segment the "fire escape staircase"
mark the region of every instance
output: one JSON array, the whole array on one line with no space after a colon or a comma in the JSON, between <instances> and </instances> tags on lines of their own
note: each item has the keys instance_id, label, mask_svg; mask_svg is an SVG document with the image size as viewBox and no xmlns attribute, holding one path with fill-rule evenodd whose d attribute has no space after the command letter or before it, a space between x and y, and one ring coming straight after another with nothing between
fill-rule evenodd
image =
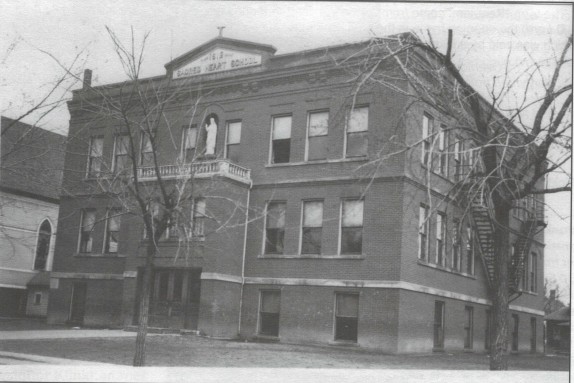
<instances>
[{"instance_id":1,"label":"fire escape staircase","mask_svg":"<svg viewBox=\"0 0 574 383\"><path fill-rule=\"evenodd\" d=\"M488 281L491 286L494 282L495 274L495 269L496 251L495 247L493 219L494 215L488 190L484 190L475 195L472 200L470 207L472 221L474 232L474 239L478 245L482 261ZM529 212L528 216L521 224L520 230L517 234L518 239L514 245L514 249L509 266L509 293L512 295L521 295L520 282L524 272L527 257L530 251L533 239L539 226L545 226L541 213L537 208L535 212Z\"/></svg>"}]
</instances>

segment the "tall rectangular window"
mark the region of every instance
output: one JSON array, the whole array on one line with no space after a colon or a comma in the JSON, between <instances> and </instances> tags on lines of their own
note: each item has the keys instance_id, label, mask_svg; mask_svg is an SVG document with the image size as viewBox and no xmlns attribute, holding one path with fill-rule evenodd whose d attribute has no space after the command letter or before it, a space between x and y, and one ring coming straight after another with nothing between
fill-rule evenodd
<instances>
[{"instance_id":1,"label":"tall rectangular window","mask_svg":"<svg viewBox=\"0 0 574 383\"><path fill-rule=\"evenodd\" d=\"M536 293L537 287L537 254L533 252L531 253L530 272L530 290L531 292Z\"/></svg>"},{"instance_id":2,"label":"tall rectangular window","mask_svg":"<svg viewBox=\"0 0 574 383\"><path fill-rule=\"evenodd\" d=\"M203 197L194 199L192 227L193 227L193 236L200 237L205 235L205 223L207 215L206 214L206 201Z\"/></svg>"},{"instance_id":3,"label":"tall rectangular window","mask_svg":"<svg viewBox=\"0 0 574 383\"><path fill-rule=\"evenodd\" d=\"M90 142L89 154L88 163L88 177L98 177L102 171L103 151L103 145L104 139L100 136L95 137L91 137Z\"/></svg>"},{"instance_id":4,"label":"tall rectangular window","mask_svg":"<svg viewBox=\"0 0 574 383\"><path fill-rule=\"evenodd\" d=\"M79 253L88 253L92 252L93 238L93 230L95 225L96 219L96 213L95 209L83 209L81 216L80 238L79 245Z\"/></svg>"},{"instance_id":5,"label":"tall rectangular window","mask_svg":"<svg viewBox=\"0 0 574 383\"><path fill-rule=\"evenodd\" d=\"M454 177L455 181L459 181L463 179L462 168L462 144L460 140L457 140L454 145L453 155L454 171Z\"/></svg>"},{"instance_id":6,"label":"tall rectangular window","mask_svg":"<svg viewBox=\"0 0 574 383\"><path fill-rule=\"evenodd\" d=\"M309 113L308 120L308 133L307 160L319 160L327 158L328 144L328 126L329 112L325 111L320 112L315 112Z\"/></svg>"},{"instance_id":7,"label":"tall rectangular window","mask_svg":"<svg viewBox=\"0 0 574 383\"><path fill-rule=\"evenodd\" d=\"M152 144L149 133L142 133L141 138L140 161L141 166L146 167L153 166L153 153Z\"/></svg>"},{"instance_id":8,"label":"tall rectangular window","mask_svg":"<svg viewBox=\"0 0 574 383\"><path fill-rule=\"evenodd\" d=\"M519 330L519 316L516 314L512 314L512 331L511 336L512 334L511 343L511 350L514 351L518 351Z\"/></svg>"},{"instance_id":9,"label":"tall rectangular window","mask_svg":"<svg viewBox=\"0 0 574 383\"><path fill-rule=\"evenodd\" d=\"M367 156L368 146L368 125L369 107L356 107L350 113L347 126L346 139L346 157L354 157Z\"/></svg>"},{"instance_id":10,"label":"tall rectangular window","mask_svg":"<svg viewBox=\"0 0 574 383\"><path fill-rule=\"evenodd\" d=\"M419 208L419 259L426 261L428 253L429 245L428 241L429 227L429 222L428 217L429 211L427 206L421 205Z\"/></svg>"},{"instance_id":11,"label":"tall rectangular window","mask_svg":"<svg viewBox=\"0 0 574 383\"><path fill-rule=\"evenodd\" d=\"M279 333L280 305L280 291L260 291L260 311L259 334L269 336L277 337Z\"/></svg>"},{"instance_id":12,"label":"tall rectangular window","mask_svg":"<svg viewBox=\"0 0 574 383\"><path fill-rule=\"evenodd\" d=\"M239 151L240 147L241 135L242 121L234 121L232 122L228 122L227 126L226 147L226 158L234 162L239 162Z\"/></svg>"},{"instance_id":13,"label":"tall rectangular window","mask_svg":"<svg viewBox=\"0 0 574 383\"><path fill-rule=\"evenodd\" d=\"M530 287L529 281L530 271L530 259L526 254L523 261L524 263L523 269L523 273L521 277L522 281L522 288L524 291L528 291ZM513 247L513 252L514 252L513 256L518 250L518 245L516 242Z\"/></svg>"},{"instance_id":14,"label":"tall rectangular window","mask_svg":"<svg viewBox=\"0 0 574 383\"><path fill-rule=\"evenodd\" d=\"M439 132L439 149L438 166L437 170L439 174L446 176L448 175L448 154L447 150L448 146L448 139L449 137L447 129L445 125L441 125Z\"/></svg>"},{"instance_id":15,"label":"tall rectangular window","mask_svg":"<svg viewBox=\"0 0 574 383\"><path fill-rule=\"evenodd\" d=\"M490 350L491 344L492 321L492 317L491 310L487 309L486 312L486 320L485 331L484 346L485 350Z\"/></svg>"},{"instance_id":16,"label":"tall rectangular window","mask_svg":"<svg viewBox=\"0 0 574 383\"><path fill-rule=\"evenodd\" d=\"M189 126L185 126L183 130L183 157L185 162L189 163L194 159L198 133L197 125L194 125Z\"/></svg>"},{"instance_id":17,"label":"tall rectangular window","mask_svg":"<svg viewBox=\"0 0 574 383\"><path fill-rule=\"evenodd\" d=\"M474 248L474 240L473 231L469 223L466 228L466 235L467 239L466 250L466 273L470 275L474 275L474 261L475 263L474 257L475 253Z\"/></svg>"},{"instance_id":18,"label":"tall rectangular window","mask_svg":"<svg viewBox=\"0 0 574 383\"><path fill-rule=\"evenodd\" d=\"M277 117L273 117L272 122L272 153L271 157L272 163L288 163L290 160L290 152L291 130L292 116L279 116Z\"/></svg>"},{"instance_id":19,"label":"tall rectangular window","mask_svg":"<svg viewBox=\"0 0 574 383\"><path fill-rule=\"evenodd\" d=\"M267 206L266 219L265 242L265 254L283 254L284 248L285 213L286 209L286 204L283 202L269 202Z\"/></svg>"},{"instance_id":20,"label":"tall rectangular window","mask_svg":"<svg viewBox=\"0 0 574 383\"><path fill-rule=\"evenodd\" d=\"M130 139L128 135L120 135L115 137L114 154L114 172L118 173L128 168L129 164L129 149L130 145L129 141Z\"/></svg>"},{"instance_id":21,"label":"tall rectangular window","mask_svg":"<svg viewBox=\"0 0 574 383\"><path fill-rule=\"evenodd\" d=\"M321 254L322 231L323 217L323 201L303 201L301 240L301 254Z\"/></svg>"},{"instance_id":22,"label":"tall rectangular window","mask_svg":"<svg viewBox=\"0 0 574 383\"><path fill-rule=\"evenodd\" d=\"M359 295L352 293L336 293L335 322L335 340L357 342L358 336L358 324L359 302Z\"/></svg>"},{"instance_id":23,"label":"tall rectangular window","mask_svg":"<svg viewBox=\"0 0 574 383\"><path fill-rule=\"evenodd\" d=\"M362 254L362 241L363 219L363 200L342 200L341 233L341 254Z\"/></svg>"},{"instance_id":24,"label":"tall rectangular window","mask_svg":"<svg viewBox=\"0 0 574 383\"><path fill-rule=\"evenodd\" d=\"M472 349L473 347L473 307L469 306L465 306L465 321L464 330L465 334L464 343L464 348L467 349Z\"/></svg>"},{"instance_id":25,"label":"tall rectangular window","mask_svg":"<svg viewBox=\"0 0 574 383\"><path fill-rule=\"evenodd\" d=\"M446 215L440 211L436 216L436 263L441 266L445 266L445 262L446 256L445 251L446 219Z\"/></svg>"},{"instance_id":26,"label":"tall rectangular window","mask_svg":"<svg viewBox=\"0 0 574 383\"><path fill-rule=\"evenodd\" d=\"M461 240L460 237L460 221L457 219L453 219L453 234L452 257L452 266L454 270L459 271L461 270L460 245Z\"/></svg>"},{"instance_id":27,"label":"tall rectangular window","mask_svg":"<svg viewBox=\"0 0 574 383\"><path fill-rule=\"evenodd\" d=\"M435 301L434 314L433 347L436 349L444 349L444 325L445 305L443 301Z\"/></svg>"},{"instance_id":28,"label":"tall rectangular window","mask_svg":"<svg viewBox=\"0 0 574 383\"><path fill-rule=\"evenodd\" d=\"M121 209L111 209L107 211L106 229L106 233L104 251L106 253L117 253L118 249L119 237L120 223L120 219Z\"/></svg>"},{"instance_id":29,"label":"tall rectangular window","mask_svg":"<svg viewBox=\"0 0 574 383\"><path fill-rule=\"evenodd\" d=\"M431 166L431 156L433 136L433 118L427 114L423 114L422 133L423 146L422 149L421 163L426 166Z\"/></svg>"}]
</instances>

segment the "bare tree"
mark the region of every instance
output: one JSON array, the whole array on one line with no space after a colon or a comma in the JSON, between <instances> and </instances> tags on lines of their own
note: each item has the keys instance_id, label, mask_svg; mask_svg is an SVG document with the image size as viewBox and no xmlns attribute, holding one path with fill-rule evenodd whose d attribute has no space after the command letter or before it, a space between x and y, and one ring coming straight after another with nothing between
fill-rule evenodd
<instances>
[{"instance_id":1,"label":"bare tree","mask_svg":"<svg viewBox=\"0 0 574 383\"><path fill-rule=\"evenodd\" d=\"M249 179L249 170L224 160L217 160L215 153L210 152L210 126L204 122L211 117L199 108L203 97L210 92L192 91L188 80L171 81L171 76L142 79L140 73L144 60L149 33L144 34L141 42L137 42L133 32L131 40L126 46L114 32L107 28L113 47L128 79L124 83L93 88L88 80L76 99L79 113L88 115L91 122L102 121L112 130L115 141L114 155L111 164L102 159L103 139L86 136L82 128L74 139L81 141L88 150L88 176L91 180L82 184L93 195L105 195L115 208L111 210L106 219L122 216L134 217L143 224L146 246L138 314L138 327L133 366L145 366L145 349L149 320L151 291L156 257L162 252L160 244L166 237L177 237L178 248L173 261L180 257L191 258L198 240L213 234L245 226L248 219L247 202L244 197L233 194L219 176L224 173L230 178ZM223 213L206 208L205 199L216 201L217 205L226 207ZM183 148L179 147L182 125L186 125ZM194 121L200 121L198 129ZM90 222L90 231L95 223Z\"/></svg>"},{"instance_id":2,"label":"bare tree","mask_svg":"<svg viewBox=\"0 0 574 383\"><path fill-rule=\"evenodd\" d=\"M453 203L466 214L474 229L476 246L480 253L489 284L490 297L493 303L493 338L491 344L490 369L507 370L507 346L509 302L521 294L520 281L524 271L525 259L535 235L543 225L543 194L571 191L571 175L567 167L571 159L572 95L571 61L572 37L568 38L562 50L546 61L536 61L527 53L520 66L512 67L509 57L501 75L493 78L487 95L483 97L463 77L458 66L453 60L452 31L449 30L446 54L440 53L429 34L423 38L412 33L386 38L374 38L364 51L339 63L354 75L355 95L370 87L386 87L409 100L402 122L408 120L410 110L419 105L430 108L452 122L451 126L433 129L431 122L423 126L423 138L401 140L399 134L380 151L378 158L361 168L362 174L368 176L393 156L421 152L426 170L418 174L427 185L430 194L431 185L443 189L445 203ZM434 175L445 160L443 156L459 156L453 184L443 183ZM564 173L564 184L548 186L545 178L552 173ZM511 212L521 209L524 218L521 227L512 222ZM458 138L449 144L444 143L447 136ZM517 238L512 250L510 238Z\"/></svg>"}]
</instances>

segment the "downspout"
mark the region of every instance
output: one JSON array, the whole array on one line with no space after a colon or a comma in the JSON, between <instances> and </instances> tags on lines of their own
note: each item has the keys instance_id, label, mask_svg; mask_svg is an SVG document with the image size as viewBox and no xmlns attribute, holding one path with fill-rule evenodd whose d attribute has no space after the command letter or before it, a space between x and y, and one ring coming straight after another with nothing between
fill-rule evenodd
<instances>
[{"instance_id":1,"label":"downspout","mask_svg":"<svg viewBox=\"0 0 574 383\"><path fill-rule=\"evenodd\" d=\"M240 295L239 307L238 330L238 337L240 337L241 332L242 316L243 294L244 287L245 281L245 264L246 256L247 236L248 222L249 218L250 198L250 192L253 184L251 180L250 180L247 197L246 209L245 213L244 232L244 242L242 256L241 284Z\"/></svg>"}]
</instances>

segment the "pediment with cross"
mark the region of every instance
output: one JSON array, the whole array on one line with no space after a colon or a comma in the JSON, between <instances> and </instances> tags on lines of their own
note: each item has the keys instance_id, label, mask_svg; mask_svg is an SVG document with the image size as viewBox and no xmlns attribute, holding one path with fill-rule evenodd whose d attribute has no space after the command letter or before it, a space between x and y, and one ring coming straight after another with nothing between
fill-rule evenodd
<instances>
[{"instance_id":1,"label":"pediment with cross","mask_svg":"<svg viewBox=\"0 0 574 383\"><path fill-rule=\"evenodd\" d=\"M218 37L175 59L165 66L169 75L176 79L192 77L217 73L235 71L247 68L254 68L263 66L267 59L275 53L276 49L271 46L244 41Z\"/></svg>"}]
</instances>

